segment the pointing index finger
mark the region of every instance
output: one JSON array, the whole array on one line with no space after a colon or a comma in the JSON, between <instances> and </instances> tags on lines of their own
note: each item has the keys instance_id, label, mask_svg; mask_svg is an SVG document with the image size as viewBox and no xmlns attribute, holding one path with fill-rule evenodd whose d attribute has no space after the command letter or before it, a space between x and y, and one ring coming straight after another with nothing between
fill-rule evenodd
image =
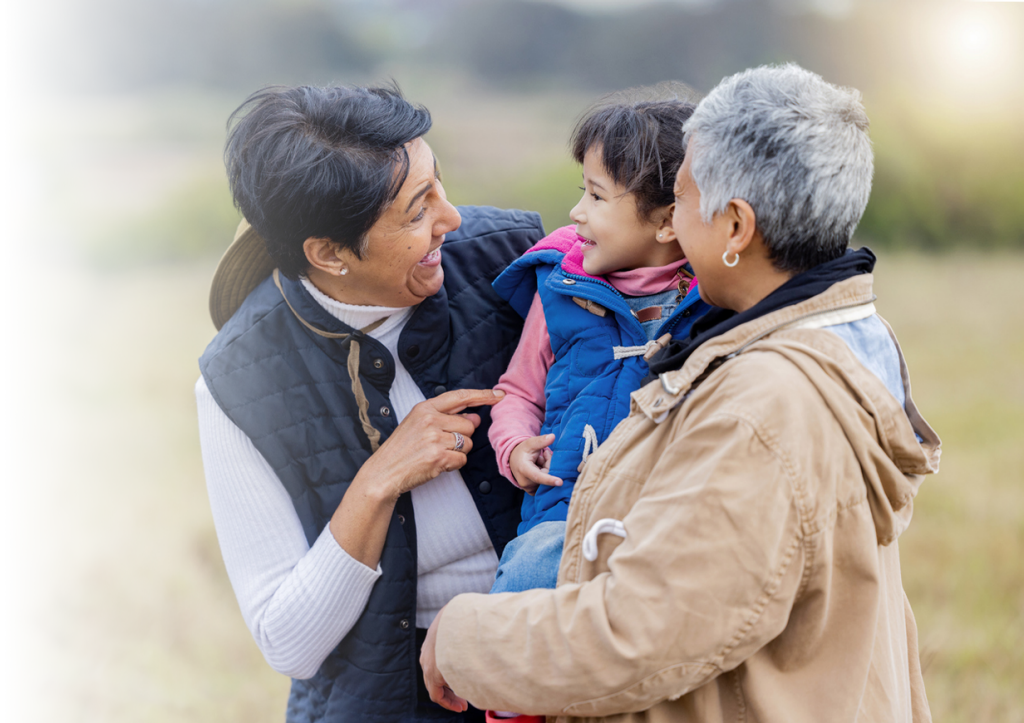
<instances>
[{"instance_id":1,"label":"pointing index finger","mask_svg":"<svg viewBox=\"0 0 1024 723\"><path fill-rule=\"evenodd\" d=\"M505 395L504 391L485 389L486 390L461 389L444 393L431 400L437 410L447 414L456 414L469 407L484 406L491 406L500 401Z\"/></svg>"}]
</instances>

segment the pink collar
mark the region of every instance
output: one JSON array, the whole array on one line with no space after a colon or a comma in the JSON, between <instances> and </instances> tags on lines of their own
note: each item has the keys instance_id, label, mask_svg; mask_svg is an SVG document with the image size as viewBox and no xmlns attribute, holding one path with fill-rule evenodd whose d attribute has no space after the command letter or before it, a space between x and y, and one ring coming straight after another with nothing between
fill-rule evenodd
<instances>
[{"instance_id":1,"label":"pink collar","mask_svg":"<svg viewBox=\"0 0 1024 723\"><path fill-rule=\"evenodd\" d=\"M678 286L679 281L678 271L686 262L685 258L661 267L646 267L609 273L606 278L609 283L622 294L629 296L645 296L662 292Z\"/></svg>"},{"instance_id":2,"label":"pink collar","mask_svg":"<svg viewBox=\"0 0 1024 723\"><path fill-rule=\"evenodd\" d=\"M607 282L622 294L632 296L643 296L661 292L678 285L677 272L687 261L683 259L661 267L647 267L630 270L613 272L602 278L591 275L584 270L582 246L574 225L559 228L537 243L530 251L553 249L562 252L564 256L561 265L563 270L571 274Z\"/></svg>"}]
</instances>

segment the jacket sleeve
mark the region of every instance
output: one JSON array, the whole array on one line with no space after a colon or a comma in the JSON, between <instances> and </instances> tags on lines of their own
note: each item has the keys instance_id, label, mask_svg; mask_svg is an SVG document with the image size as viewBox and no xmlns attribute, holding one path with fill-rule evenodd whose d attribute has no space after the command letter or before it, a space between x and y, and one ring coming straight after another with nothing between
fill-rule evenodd
<instances>
[{"instance_id":1,"label":"jacket sleeve","mask_svg":"<svg viewBox=\"0 0 1024 723\"><path fill-rule=\"evenodd\" d=\"M503 374L495 388L506 392L506 397L493 408L491 413L492 423L488 433L491 444L496 453L500 473L516 485L509 463L511 453L520 442L539 434L543 424L546 404L545 391L547 373L554 360L540 296L536 293L525 321L519 344L509 364L507 371Z\"/></svg>"},{"instance_id":2,"label":"jacket sleeve","mask_svg":"<svg viewBox=\"0 0 1024 723\"><path fill-rule=\"evenodd\" d=\"M607 569L586 582L515 594L457 596L444 610L437 637L437 665L453 690L479 707L535 714L597 716L645 710L662 701L677 698L738 665L782 632L801 584L805 559L792 466L741 412L715 412L680 431L674 427L649 478L640 480L614 468L601 483L643 485L624 521L626 536L607 558ZM598 541L603 554L619 540L607 534Z\"/></svg>"},{"instance_id":3,"label":"jacket sleeve","mask_svg":"<svg viewBox=\"0 0 1024 723\"><path fill-rule=\"evenodd\" d=\"M279 478L242 430L237 427L218 406L201 376L196 386L201 448L212 514L225 566L246 625L270 666L279 673L304 680L314 676L334 647L348 634L364 610L374 585L382 573L379 565L372 570L348 555L334 538L327 525L310 548L290 498Z\"/></svg>"}]
</instances>

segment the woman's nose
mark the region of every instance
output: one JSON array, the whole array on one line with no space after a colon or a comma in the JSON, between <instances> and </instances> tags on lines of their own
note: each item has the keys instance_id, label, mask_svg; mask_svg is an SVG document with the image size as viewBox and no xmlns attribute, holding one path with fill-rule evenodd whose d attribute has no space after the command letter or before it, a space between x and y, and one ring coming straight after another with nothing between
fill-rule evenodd
<instances>
[{"instance_id":1,"label":"woman's nose","mask_svg":"<svg viewBox=\"0 0 1024 723\"><path fill-rule=\"evenodd\" d=\"M455 206L445 199L443 201L443 207L434 228L434 235L438 236L457 230L461 224L461 216Z\"/></svg>"}]
</instances>

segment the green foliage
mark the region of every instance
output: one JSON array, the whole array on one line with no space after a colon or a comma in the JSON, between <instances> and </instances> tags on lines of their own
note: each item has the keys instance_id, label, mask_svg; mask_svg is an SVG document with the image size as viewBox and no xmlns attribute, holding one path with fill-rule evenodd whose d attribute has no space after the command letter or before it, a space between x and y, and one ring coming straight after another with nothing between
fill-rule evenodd
<instances>
[{"instance_id":1,"label":"green foliage","mask_svg":"<svg viewBox=\"0 0 1024 723\"><path fill-rule=\"evenodd\" d=\"M240 215L232 204L226 180L202 175L185 184L161 200L155 208L100 228L86 247L86 253L96 264L105 268L115 268L145 264L175 262L207 257L216 257L226 249L239 222Z\"/></svg>"},{"instance_id":2,"label":"green foliage","mask_svg":"<svg viewBox=\"0 0 1024 723\"><path fill-rule=\"evenodd\" d=\"M1024 248L1024 166L1018 160L1024 157L1024 130L1007 118L982 120L971 114L969 122L930 117L919 110L891 105L876 109L872 134L875 141L876 169L873 193L858 234L882 247L938 250Z\"/></svg>"},{"instance_id":3,"label":"green foliage","mask_svg":"<svg viewBox=\"0 0 1024 723\"><path fill-rule=\"evenodd\" d=\"M569 158L528 169L498 182L482 178L446 182L449 198L453 203L471 205L492 205L509 208L523 208L540 213L546 230L550 231L570 223L569 210L580 200L580 167Z\"/></svg>"}]
</instances>

